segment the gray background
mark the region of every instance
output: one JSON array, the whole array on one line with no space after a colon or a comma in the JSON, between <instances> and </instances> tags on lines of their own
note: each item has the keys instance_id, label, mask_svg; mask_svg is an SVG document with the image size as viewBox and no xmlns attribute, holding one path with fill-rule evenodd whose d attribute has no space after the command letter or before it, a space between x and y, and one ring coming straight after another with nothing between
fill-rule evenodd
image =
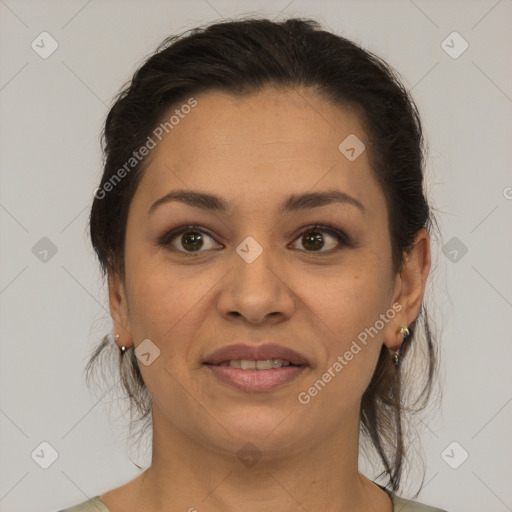
<instances>
[{"instance_id":1,"label":"gray background","mask_svg":"<svg viewBox=\"0 0 512 512\"><path fill-rule=\"evenodd\" d=\"M375 52L397 68L419 106L429 144L427 167L428 190L439 215L443 237L432 249L435 263L427 297L436 300L435 318L441 332L443 402L438 412L423 417L421 436L426 466L425 485L418 500L455 512L512 511L512 471L511 300L511 139L512 83L510 64L512 1L305 1L297 0L241 2L214 0L164 2L78 1L53 2L0 0L1 73L0 78L1 127L0 250L0 329L2 348L0 363L0 511L57 511L126 482L140 472L132 462L147 466L149 454L126 449L126 419L114 413L109 420L108 407L117 403L114 394L96 395L86 389L83 371L89 352L111 326L106 294L87 235L88 213L101 170L99 137L112 97L165 36L202 24L241 14L258 13L273 17L308 16ZM45 30L58 42L58 49L45 60L30 45ZM465 52L453 59L441 44L455 30L470 44ZM45 440L59 456L47 469L41 468L32 452L49 454L51 450L39 445ZM409 473L409 489L416 489L421 481L419 473ZM462 41L451 37L447 41L452 53L460 50ZM47 237L58 251L44 254Z\"/></svg>"}]
</instances>

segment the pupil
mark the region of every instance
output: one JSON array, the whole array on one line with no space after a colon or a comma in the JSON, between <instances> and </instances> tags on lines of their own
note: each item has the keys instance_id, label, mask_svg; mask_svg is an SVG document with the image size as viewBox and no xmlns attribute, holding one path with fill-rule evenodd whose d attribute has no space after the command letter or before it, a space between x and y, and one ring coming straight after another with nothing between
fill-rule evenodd
<instances>
[{"instance_id":1,"label":"pupil","mask_svg":"<svg viewBox=\"0 0 512 512\"><path fill-rule=\"evenodd\" d=\"M324 244L323 241L321 233L313 231L308 233L313 233L313 235L304 235L303 238L303 243L306 248L309 248L313 250L318 250L322 248ZM320 246L317 245L320 244Z\"/></svg>"},{"instance_id":2,"label":"pupil","mask_svg":"<svg viewBox=\"0 0 512 512\"><path fill-rule=\"evenodd\" d=\"M191 251L195 251L201 248L202 244L198 245L193 245L198 242L202 242L202 237L200 233L194 232L188 232L183 234L182 239L182 243L183 247Z\"/></svg>"}]
</instances>

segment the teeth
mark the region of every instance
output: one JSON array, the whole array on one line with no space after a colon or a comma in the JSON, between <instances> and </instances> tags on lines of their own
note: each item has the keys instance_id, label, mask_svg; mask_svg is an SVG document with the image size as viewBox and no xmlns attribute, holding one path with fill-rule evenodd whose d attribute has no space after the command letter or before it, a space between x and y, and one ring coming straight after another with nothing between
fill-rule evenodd
<instances>
[{"instance_id":1,"label":"teeth","mask_svg":"<svg viewBox=\"0 0 512 512\"><path fill-rule=\"evenodd\" d=\"M224 362L219 364L219 366L228 366L245 370L269 370L287 366L291 365L289 361L280 359L269 359L265 360L233 360Z\"/></svg>"},{"instance_id":2,"label":"teeth","mask_svg":"<svg viewBox=\"0 0 512 512\"><path fill-rule=\"evenodd\" d=\"M241 360L240 363L240 368L244 370L255 370L256 368L256 361L246 360Z\"/></svg>"},{"instance_id":3,"label":"teeth","mask_svg":"<svg viewBox=\"0 0 512 512\"><path fill-rule=\"evenodd\" d=\"M260 360L256 361L256 369L261 370L266 370L273 369L274 367L274 362L275 364L275 368L278 368L282 366L282 360L280 361L276 359L277 360L273 360L267 359L269 360Z\"/></svg>"}]
</instances>

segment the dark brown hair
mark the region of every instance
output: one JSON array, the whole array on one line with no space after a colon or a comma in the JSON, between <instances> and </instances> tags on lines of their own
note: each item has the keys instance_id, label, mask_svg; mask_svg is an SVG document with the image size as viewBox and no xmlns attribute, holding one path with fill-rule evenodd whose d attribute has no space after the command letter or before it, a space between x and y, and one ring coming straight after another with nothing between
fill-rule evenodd
<instances>
[{"instance_id":1,"label":"dark brown hair","mask_svg":"<svg viewBox=\"0 0 512 512\"><path fill-rule=\"evenodd\" d=\"M90 235L104 275L116 274L124 278L124 242L128 209L137 187L147 159L142 160L119 179L119 171L133 156L133 151L143 146L165 115L187 98L205 91L216 90L235 95L251 94L269 86L313 91L337 105L357 109L369 143L368 152L373 171L384 193L388 210L393 272L398 273L419 229L424 228L431 234L436 223L424 193L423 181L424 147L420 118L414 102L401 83L396 72L377 56L344 38L324 30L315 20L291 19L281 22L248 18L214 24L165 39L155 52L135 73L132 80L120 92L107 117L104 129L104 172L90 213ZM370 441L379 456L388 485L395 492L399 490L404 456L403 415L423 409L430 397L438 359L424 303L417 318L409 327L411 334L401 346L403 357L412 345L424 354L424 364L413 367L405 356L405 366L396 371L387 348L383 345L374 375L362 398L361 409L361 431ZM134 413L146 429L150 424L151 399L142 379L134 351L130 350L120 361L120 381L130 401L131 427ZM120 357L110 335L106 335L91 357L86 368L88 380L101 354ZM412 388L419 383L418 393L412 397ZM406 384L408 393L402 393Z\"/></svg>"}]
</instances>

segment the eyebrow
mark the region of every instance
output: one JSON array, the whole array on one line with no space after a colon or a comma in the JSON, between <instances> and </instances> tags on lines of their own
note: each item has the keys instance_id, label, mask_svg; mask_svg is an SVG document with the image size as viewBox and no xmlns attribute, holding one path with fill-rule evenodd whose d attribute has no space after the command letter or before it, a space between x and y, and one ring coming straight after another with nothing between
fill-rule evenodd
<instances>
[{"instance_id":1,"label":"eyebrow","mask_svg":"<svg viewBox=\"0 0 512 512\"><path fill-rule=\"evenodd\" d=\"M279 212L283 213L313 208L336 203L348 204L357 207L361 212L366 213L364 205L357 199L343 192L336 190L329 190L322 192L314 192L302 194L295 194L288 197L279 207ZM148 215L154 212L160 206L172 202L179 202L205 210L222 212L226 212L230 209L230 205L225 200L218 196L211 194L188 190L175 190L158 199L148 210Z\"/></svg>"}]
</instances>

